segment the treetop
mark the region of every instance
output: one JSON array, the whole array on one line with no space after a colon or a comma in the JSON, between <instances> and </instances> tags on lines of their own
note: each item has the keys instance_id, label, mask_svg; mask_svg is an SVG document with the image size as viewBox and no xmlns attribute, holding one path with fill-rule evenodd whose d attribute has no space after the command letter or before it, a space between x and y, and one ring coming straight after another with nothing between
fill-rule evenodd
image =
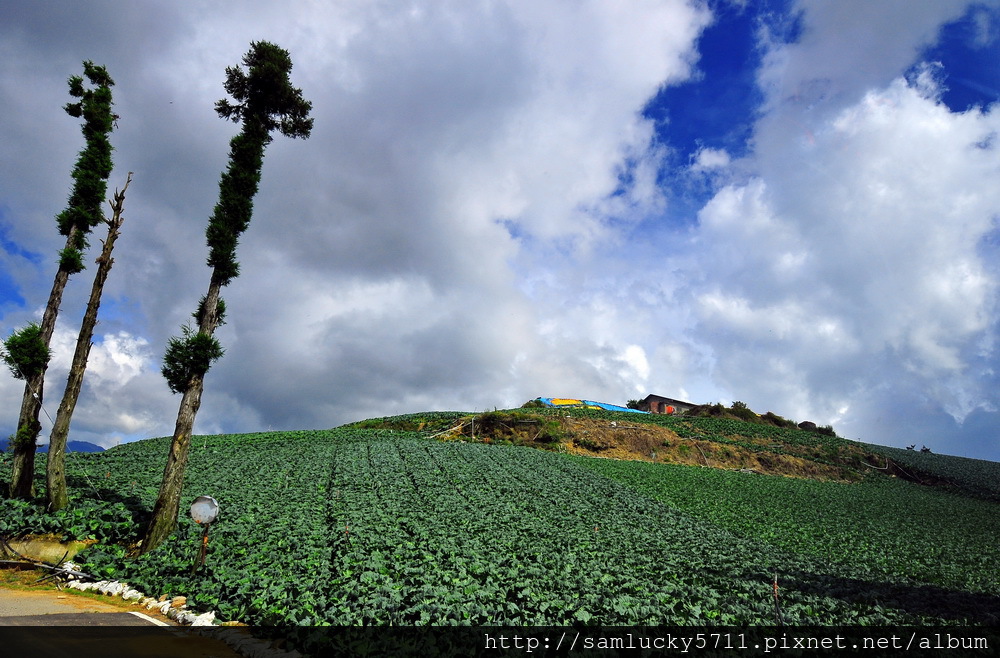
<instances>
[{"instance_id":1,"label":"treetop","mask_svg":"<svg viewBox=\"0 0 1000 658\"><path fill-rule=\"evenodd\" d=\"M303 98L301 89L292 86L289 77L293 65L288 51L274 44L263 41L251 42L251 48L244 56L242 62L246 70L240 67L227 67L224 87L237 103L232 103L223 98L216 103L216 111L222 117L237 122L242 121L246 124L255 123L267 133L276 129L288 137L309 137L314 121L308 116L313 104Z\"/></svg>"}]
</instances>

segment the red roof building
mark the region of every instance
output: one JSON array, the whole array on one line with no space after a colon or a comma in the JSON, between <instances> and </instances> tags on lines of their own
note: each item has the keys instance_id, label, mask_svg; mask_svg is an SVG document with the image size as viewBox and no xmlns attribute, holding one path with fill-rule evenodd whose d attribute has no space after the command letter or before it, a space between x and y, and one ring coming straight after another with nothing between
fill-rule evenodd
<instances>
[{"instance_id":1,"label":"red roof building","mask_svg":"<svg viewBox=\"0 0 1000 658\"><path fill-rule=\"evenodd\" d=\"M651 394L639 402L638 408L641 410L659 414L682 414L696 406L692 403L671 398Z\"/></svg>"}]
</instances>

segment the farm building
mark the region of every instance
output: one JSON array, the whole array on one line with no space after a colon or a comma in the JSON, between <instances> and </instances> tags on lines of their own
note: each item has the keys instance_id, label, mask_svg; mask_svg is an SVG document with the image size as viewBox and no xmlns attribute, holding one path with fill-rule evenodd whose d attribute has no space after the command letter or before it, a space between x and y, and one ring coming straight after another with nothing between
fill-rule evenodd
<instances>
[{"instance_id":1,"label":"farm building","mask_svg":"<svg viewBox=\"0 0 1000 658\"><path fill-rule=\"evenodd\" d=\"M682 414L696 406L695 404L671 398L651 394L639 402L638 408L649 413L664 414Z\"/></svg>"}]
</instances>

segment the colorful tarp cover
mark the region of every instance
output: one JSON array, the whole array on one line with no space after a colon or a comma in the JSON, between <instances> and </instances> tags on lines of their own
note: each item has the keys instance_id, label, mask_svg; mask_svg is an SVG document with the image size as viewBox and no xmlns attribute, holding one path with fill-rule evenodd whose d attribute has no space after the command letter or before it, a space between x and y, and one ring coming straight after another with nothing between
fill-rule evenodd
<instances>
[{"instance_id":1,"label":"colorful tarp cover","mask_svg":"<svg viewBox=\"0 0 1000 658\"><path fill-rule=\"evenodd\" d=\"M647 414L648 412L617 405L588 400L561 398L548 398L540 397L536 399L548 407L553 407L557 408L562 407L600 409L611 411L615 411Z\"/></svg>"}]
</instances>

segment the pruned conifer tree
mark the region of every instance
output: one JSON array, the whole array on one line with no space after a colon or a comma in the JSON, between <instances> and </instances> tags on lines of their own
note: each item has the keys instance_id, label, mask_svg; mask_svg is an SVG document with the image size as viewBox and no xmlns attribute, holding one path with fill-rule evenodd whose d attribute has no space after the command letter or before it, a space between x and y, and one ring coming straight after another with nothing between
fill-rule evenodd
<instances>
[{"instance_id":1,"label":"pruned conifer tree","mask_svg":"<svg viewBox=\"0 0 1000 658\"><path fill-rule=\"evenodd\" d=\"M243 58L243 67L227 67L225 89L234 102L225 99L218 101L215 108L220 117L242 124L242 131L231 140L228 167L221 177L219 198L208 224L206 236L209 249L208 264L212 271L208 289L194 313L195 325L182 327L182 336L169 340L162 371L171 390L182 395L163 478L152 516L141 543L141 552L146 553L160 544L175 528L178 517L183 480L195 419L200 406L205 374L224 351L213 333L224 320L225 307L220 295L221 289L240 274L236 254L239 237L249 226L260 179L264 152L275 130L288 137L308 138L313 124L309 115L312 105L290 81L292 62L287 51L269 42L254 42Z\"/></svg>"},{"instance_id":2,"label":"pruned conifer tree","mask_svg":"<svg viewBox=\"0 0 1000 658\"><path fill-rule=\"evenodd\" d=\"M37 332L29 331L31 340L10 341L16 336L25 338L26 334L17 332L5 341L5 347L10 363L33 363L27 370L18 368L15 374L26 381L17 428L11 442L13 447L12 477L9 492L11 497L27 499L33 495L33 478L37 436L41 428L39 417L43 400L44 378L48 363L49 347L65 288L70 276L84 270L83 255L88 246L88 234L103 218L102 208L107 188L107 180L112 170L112 148L109 138L116 118L112 111L112 87L114 83L104 67L84 61L84 76L74 76L69 79L70 96L80 100L66 104L63 109L71 116L83 119L82 131L85 139L85 147L80 153L72 173L74 183L67 208L56 217L59 232L67 239L60 253L55 279ZM28 350L24 355L17 351L22 348ZM41 355L46 356L42 362L36 358Z\"/></svg>"}]
</instances>

